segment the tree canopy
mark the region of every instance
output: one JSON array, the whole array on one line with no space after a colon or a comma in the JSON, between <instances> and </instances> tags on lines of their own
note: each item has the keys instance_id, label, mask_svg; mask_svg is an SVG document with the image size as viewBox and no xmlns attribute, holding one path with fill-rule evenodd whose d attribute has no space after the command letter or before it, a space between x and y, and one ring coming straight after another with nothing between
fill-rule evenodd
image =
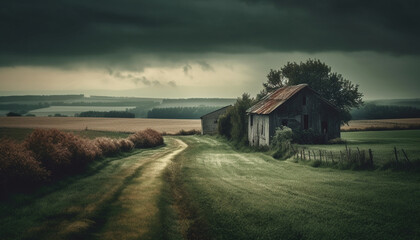
<instances>
[{"instance_id":1,"label":"tree canopy","mask_svg":"<svg viewBox=\"0 0 420 240\"><path fill-rule=\"evenodd\" d=\"M297 62L289 62L279 70L275 70L271 69L267 76L267 82L263 84L264 88L256 98L259 99L276 89L281 87L301 84L306 83L313 89L318 92L321 96L329 101L337 107L340 111L341 122L346 123L351 119L350 110L353 108L359 108L363 103L363 94L359 92L358 85L346 79L340 74L331 71L331 67L317 59L310 59L305 62L295 63Z\"/></svg>"}]
</instances>

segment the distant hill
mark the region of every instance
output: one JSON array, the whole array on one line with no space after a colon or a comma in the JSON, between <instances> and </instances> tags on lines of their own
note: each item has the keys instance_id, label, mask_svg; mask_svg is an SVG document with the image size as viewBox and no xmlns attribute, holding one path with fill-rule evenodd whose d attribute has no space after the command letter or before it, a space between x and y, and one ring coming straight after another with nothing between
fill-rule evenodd
<instances>
[{"instance_id":1,"label":"distant hill","mask_svg":"<svg viewBox=\"0 0 420 240\"><path fill-rule=\"evenodd\" d=\"M409 118L420 118L420 99L385 99L381 100L376 100L366 101L364 105L358 109L354 109L351 111L352 119L356 120L373 119L386 119Z\"/></svg>"},{"instance_id":2,"label":"distant hill","mask_svg":"<svg viewBox=\"0 0 420 240\"><path fill-rule=\"evenodd\" d=\"M417 99L388 99L376 100L366 101L366 103L371 103L377 105L399 106L404 106L411 107L420 108L420 98L415 98Z\"/></svg>"},{"instance_id":3,"label":"distant hill","mask_svg":"<svg viewBox=\"0 0 420 240\"><path fill-rule=\"evenodd\" d=\"M4 116L11 111L24 115L29 113L37 115L37 112L48 112L48 115L61 114L72 116L75 114L79 114L84 111L98 111L97 107L110 107L110 109L102 111L111 111L119 107L131 107L127 111L134 114L138 118L148 118L148 111L152 111L151 116L155 116L155 113L163 114L163 111L153 111L151 110L165 108L166 113L170 112L170 108L183 108L183 114L172 117L179 118L183 116L187 118L194 118L206 111L230 105L235 103L236 99L232 98L197 98L175 99L151 98L129 97L93 96L88 97L81 94L78 95L37 95L15 96L0 96L0 116ZM74 107L71 113L67 112L69 107ZM171 118L171 116L166 116L166 118Z\"/></svg>"}]
</instances>

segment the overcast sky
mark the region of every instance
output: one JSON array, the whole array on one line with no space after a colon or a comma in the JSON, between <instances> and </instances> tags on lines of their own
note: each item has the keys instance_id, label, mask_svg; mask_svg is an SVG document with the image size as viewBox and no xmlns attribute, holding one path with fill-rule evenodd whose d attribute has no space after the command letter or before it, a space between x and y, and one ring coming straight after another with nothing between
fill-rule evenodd
<instances>
[{"instance_id":1,"label":"overcast sky","mask_svg":"<svg viewBox=\"0 0 420 240\"><path fill-rule=\"evenodd\" d=\"M305 61L309 58L319 59L332 67L332 71L340 73L346 78L359 85L366 99L403 98L418 98L420 89L420 0L371 1L361 0L350 1L322 0L279 1L275 0L120 0L47 0L43 1L23 0L4 0L0 8L0 95L82 93L96 95L159 97L236 97L245 92L255 95L260 91L270 69L279 69L289 61Z\"/></svg>"}]
</instances>

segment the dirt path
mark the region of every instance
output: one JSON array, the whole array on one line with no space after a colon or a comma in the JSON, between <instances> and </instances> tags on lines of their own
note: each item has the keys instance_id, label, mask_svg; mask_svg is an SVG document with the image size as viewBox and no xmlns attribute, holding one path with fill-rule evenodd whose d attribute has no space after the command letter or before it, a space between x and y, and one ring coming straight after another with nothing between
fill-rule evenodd
<instances>
[{"instance_id":1,"label":"dirt path","mask_svg":"<svg viewBox=\"0 0 420 240\"><path fill-rule=\"evenodd\" d=\"M123 239L153 239L153 236L149 235L150 229L157 225L159 220L159 214L158 199L160 195L163 182L161 176L163 171L171 160L177 155L184 150L187 146L182 140L175 139L177 146L173 152L162 157L145 166L142 170L142 174L133 178L123 191L115 203L113 203L114 207L120 210L114 214L109 218L102 231L98 235L98 239L121 239L121 235L126 237Z\"/></svg>"},{"instance_id":2,"label":"dirt path","mask_svg":"<svg viewBox=\"0 0 420 240\"><path fill-rule=\"evenodd\" d=\"M155 233L160 231L159 226L161 211L159 204L164 182L162 175L164 170L174 157L188 147L183 141L173 138L165 138L166 146L157 149L145 150L139 153L128 157L111 159L100 162L84 176L75 177L57 185L43 193L31 195L26 200L18 202L0 203L0 233L1 239L153 239Z\"/></svg>"}]
</instances>

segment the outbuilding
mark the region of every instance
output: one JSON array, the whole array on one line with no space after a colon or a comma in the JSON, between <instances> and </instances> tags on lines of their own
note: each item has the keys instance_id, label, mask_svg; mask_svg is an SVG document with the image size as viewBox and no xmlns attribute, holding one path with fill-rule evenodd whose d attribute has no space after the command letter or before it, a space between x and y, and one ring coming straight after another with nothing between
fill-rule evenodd
<instances>
[{"instance_id":1,"label":"outbuilding","mask_svg":"<svg viewBox=\"0 0 420 240\"><path fill-rule=\"evenodd\" d=\"M218 126L218 121L219 117L227 111L231 105L229 105L204 115L200 117L201 121L202 129L202 134L217 134Z\"/></svg>"},{"instance_id":2,"label":"outbuilding","mask_svg":"<svg viewBox=\"0 0 420 240\"><path fill-rule=\"evenodd\" d=\"M247 110L248 118L248 139L251 146L268 146L275 132L275 129L281 126L289 126L293 131L306 130L311 129L316 134L326 140L332 139L340 137L340 125L339 110L331 103L322 97L316 91L312 89L306 84L301 84L297 85L283 87L276 90L266 96L253 106Z\"/></svg>"}]
</instances>

